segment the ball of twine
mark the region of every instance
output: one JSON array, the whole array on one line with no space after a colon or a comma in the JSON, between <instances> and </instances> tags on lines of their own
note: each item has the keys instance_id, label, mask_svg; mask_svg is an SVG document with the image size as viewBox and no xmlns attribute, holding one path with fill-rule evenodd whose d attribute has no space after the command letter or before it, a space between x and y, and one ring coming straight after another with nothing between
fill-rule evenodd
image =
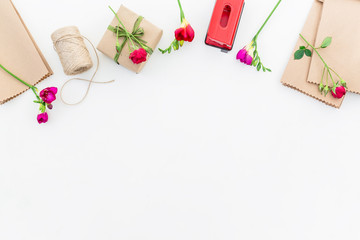
<instances>
[{"instance_id":1,"label":"ball of twine","mask_svg":"<svg viewBox=\"0 0 360 240\"><path fill-rule=\"evenodd\" d=\"M81 35L77 27L73 26L69 27L62 28L54 32L51 36L53 43L54 48L57 52L60 58L64 71L68 75L74 75L79 74L86 71L92 67L93 65L89 52L85 44L84 39L90 44L95 53L97 62L95 71L90 79L79 78L77 77L70 79L65 82L61 88L60 93L60 97L63 102L68 105L76 105L84 101L88 94L91 86L94 83L101 84L105 84L109 83L114 82L114 80L103 82L93 81L96 75L99 68L99 57L95 47L91 41L86 37ZM62 93L65 86L69 83L76 80L88 82L88 86L85 94L80 101L73 103L64 100Z\"/></svg>"},{"instance_id":2,"label":"ball of twine","mask_svg":"<svg viewBox=\"0 0 360 240\"><path fill-rule=\"evenodd\" d=\"M64 70L65 74L70 75L76 75L84 72L92 68L93 64L90 54L80 33L79 29L75 26L69 26L56 30L51 36L53 43L55 49L58 54Z\"/></svg>"}]
</instances>

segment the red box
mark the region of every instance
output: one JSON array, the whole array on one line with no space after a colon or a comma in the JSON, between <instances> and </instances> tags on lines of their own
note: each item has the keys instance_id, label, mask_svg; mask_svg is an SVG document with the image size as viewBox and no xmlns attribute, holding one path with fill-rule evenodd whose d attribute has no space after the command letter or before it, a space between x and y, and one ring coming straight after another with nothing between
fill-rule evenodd
<instances>
[{"instance_id":1,"label":"red box","mask_svg":"<svg viewBox=\"0 0 360 240\"><path fill-rule=\"evenodd\" d=\"M217 0L215 5L210 23L205 41L206 44L212 46L220 48L224 50L228 51L232 50L239 23L244 6L245 2L244 0Z\"/></svg>"}]
</instances>

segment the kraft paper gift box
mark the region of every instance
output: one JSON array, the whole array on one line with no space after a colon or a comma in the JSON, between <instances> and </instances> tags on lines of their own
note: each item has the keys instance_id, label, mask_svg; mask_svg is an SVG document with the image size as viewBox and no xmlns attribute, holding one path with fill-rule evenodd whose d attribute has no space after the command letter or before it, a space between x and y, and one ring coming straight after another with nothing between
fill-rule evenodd
<instances>
[{"instance_id":1,"label":"kraft paper gift box","mask_svg":"<svg viewBox=\"0 0 360 240\"><path fill-rule=\"evenodd\" d=\"M140 24L140 27L144 29L144 35L140 38L147 42L146 45L153 49L154 52L157 51L156 47L161 39L163 32L162 30L151 23L144 18ZM109 30L106 30L105 34L100 42L97 47L98 50L106 55L112 59L114 59L116 52L116 34ZM142 70L145 65L148 60L149 62L150 54L147 58L147 61L139 64L134 64L129 58L130 52L128 46L126 46L121 50L120 56L117 63L132 71L138 73ZM139 16L139 15L133 12L124 6L122 4L117 14L120 19L123 23L127 31L131 33L134 25ZM110 24L111 26L115 27L119 25L119 23L115 16ZM123 42L124 38L119 38L120 45ZM109 9L109 14L112 14L110 10Z\"/></svg>"},{"instance_id":2,"label":"kraft paper gift box","mask_svg":"<svg viewBox=\"0 0 360 240\"><path fill-rule=\"evenodd\" d=\"M30 84L35 85L44 79L52 75L52 71L34 40L14 6L10 0L0 0L0 54L0 64L19 77ZM11 76L2 69L0 69L0 105L14 98L29 89L29 88Z\"/></svg>"},{"instance_id":3,"label":"kraft paper gift box","mask_svg":"<svg viewBox=\"0 0 360 240\"><path fill-rule=\"evenodd\" d=\"M319 46L325 37L332 36L332 42L330 46L324 49L319 49L320 53L330 67L336 71L347 83L348 91L356 93L360 93L360 9L360 0L324 0L321 21L317 33L315 46ZM318 57L314 57L312 60L309 73L308 82L320 84L323 68L323 64ZM333 80L337 81L338 77L334 74L332 75L336 78ZM331 81L329 77L329 84Z\"/></svg>"},{"instance_id":4,"label":"kraft paper gift box","mask_svg":"<svg viewBox=\"0 0 360 240\"><path fill-rule=\"evenodd\" d=\"M294 60L294 52L299 49L300 46L306 45L303 40L299 36L298 40L294 49L292 53L289 61L282 78L281 81L283 85L290 87L303 93L327 104L334 107L339 108L342 103L344 98L340 99L336 99L332 97L330 92L326 97L320 93L318 84L314 84L317 82L317 76L313 75L309 76L309 72L312 59L319 58L315 53L312 58L306 57L300 60ZM302 35L312 44L316 43L315 42L318 29L319 25L322 15L323 3L319 0L315 0L313 4L305 24L302 31ZM320 71L323 71L323 66L319 66ZM308 80L312 80L309 83ZM331 0L325 0L328 1L333 1ZM319 79L321 79L321 75ZM339 0L344 1L346 0Z\"/></svg>"}]
</instances>

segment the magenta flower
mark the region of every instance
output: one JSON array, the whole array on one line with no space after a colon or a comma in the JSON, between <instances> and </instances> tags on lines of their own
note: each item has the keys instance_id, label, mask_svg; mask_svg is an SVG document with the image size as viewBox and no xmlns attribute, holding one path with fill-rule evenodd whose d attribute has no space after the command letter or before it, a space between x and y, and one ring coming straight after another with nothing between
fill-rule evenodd
<instances>
[{"instance_id":1,"label":"magenta flower","mask_svg":"<svg viewBox=\"0 0 360 240\"><path fill-rule=\"evenodd\" d=\"M241 61L243 63L247 65L252 65L253 60L254 56L254 49L253 42L252 42L239 51L236 57L236 59Z\"/></svg>"},{"instance_id":2,"label":"magenta flower","mask_svg":"<svg viewBox=\"0 0 360 240\"><path fill-rule=\"evenodd\" d=\"M55 87L49 87L44 89L40 92L40 96L43 101L48 104L50 104L54 101L56 100L56 96L58 89Z\"/></svg>"},{"instance_id":3,"label":"magenta flower","mask_svg":"<svg viewBox=\"0 0 360 240\"><path fill-rule=\"evenodd\" d=\"M0 68L2 69L17 80L28 87L28 88L32 90L35 95L36 99L34 102L35 103L39 104L39 110L40 112L37 117L37 120L39 124L48 122L48 115L46 111L46 107L47 108L51 110L53 107L52 102L56 100L56 96L58 89L55 87L49 87L41 91L39 97L38 90L35 86L34 86L26 82L15 75L7 69L2 65L0 63Z\"/></svg>"},{"instance_id":4,"label":"magenta flower","mask_svg":"<svg viewBox=\"0 0 360 240\"><path fill-rule=\"evenodd\" d=\"M267 71L270 72L272 71L270 69L265 67L263 63L261 61L258 51L257 40L260 33L263 29L273 14L280 4L282 0L278 0L277 4L275 6L265 21L256 34L253 38L250 44L246 46L237 53L236 59L241 61L243 63L250 66L254 66L259 72L261 69L265 72Z\"/></svg>"},{"instance_id":5,"label":"magenta flower","mask_svg":"<svg viewBox=\"0 0 360 240\"><path fill-rule=\"evenodd\" d=\"M47 112L45 112L38 114L37 119L37 120L39 124L44 123L46 123L48 120L48 116Z\"/></svg>"}]
</instances>

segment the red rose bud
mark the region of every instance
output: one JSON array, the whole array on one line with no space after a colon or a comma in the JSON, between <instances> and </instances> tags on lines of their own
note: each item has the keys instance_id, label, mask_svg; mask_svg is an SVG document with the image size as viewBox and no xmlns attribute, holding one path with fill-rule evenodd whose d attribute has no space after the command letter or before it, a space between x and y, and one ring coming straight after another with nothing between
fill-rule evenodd
<instances>
[{"instance_id":1,"label":"red rose bud","mask_svg":"<svg viewBox=\"0 0 360 240\"><path fill-rule=\"evenodd\" d=\"M51 110L53 109L53 105L51 104L47 104L47 108Z\"/></svg>"},{"instance_id":2,"label":"red rose bud","mask_svg":"<svg viewBox=\"0 0 360 240\"><path fill-rule=\"evenodd\" d=\"M48 104L50 104L54 101L56 100L56 96L58 89L55 87L49 87L44 89L40 92L40 96L43 101Z\"/></svg>"},{"instance_id":3,"label":"red rose bud","mask_svg":"<svg viewBox=\"0 0 360 240\"><path fill-rule=\"evenodd\" d=\"M193 29L189 23L188 23L184 18L180 28L176 29L175 32L175 37L177 41L185 41L192 42L195 36L195 33Z\"/></svg>"},{"instance_id":4,"label":"red rose bud","mask_svg":"<svg viewBox=\"0 0 360 240\"><path fill-rule=\"evenodd\" d=\"M336 98L340 99L346 94L346 90L344 86L336 86L338 87L334 87L331 92L334 98Z\"/></svg>"},{"instance_id":5,"label":"red rose bud","mask_svg":"<svg viewBox=\"0 0 360 240\"><path fill-rule=\"evenodd\" d=\"M140 49L135 50L131 53L129 57L132 61L135 64L139 64L146 61L147 56L147 52L142 48L138 48Z\"/></svg>"},{"instance_id":6,"label":"red rose bud","mask_svg":"<svg viewBox=\"0 0 360 240\"><path fill-rule=\"evenodd\" d=\"M48 116L47 112L42 113L38 114L37 119L37 120L39 124L44 123L46 123L48 120Z\"/></svg>"}]
</instances>

